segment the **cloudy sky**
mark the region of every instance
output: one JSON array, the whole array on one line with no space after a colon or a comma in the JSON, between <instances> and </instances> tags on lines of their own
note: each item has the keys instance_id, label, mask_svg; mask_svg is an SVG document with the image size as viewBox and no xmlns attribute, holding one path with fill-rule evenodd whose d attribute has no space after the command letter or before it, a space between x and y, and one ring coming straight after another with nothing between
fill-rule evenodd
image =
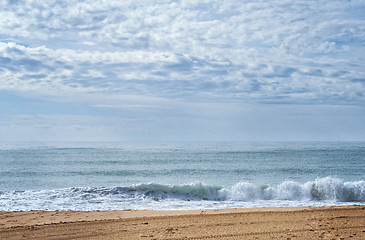
<instances>
[{"instance_id":1,"label":"cloudy sky","mask_svg":"<svg viewBox=\"0 0 365 240\"><path fill-rule=\"evenodd\" d=\"M89 0L49 1L27 0L2 0L0 7L0 140L22 141L37 140L131 140L164 141L187 140L365 140L365 1L361 0L253 0L220 0L156 0L152 1Z\"/></svg>"}]
</instances>

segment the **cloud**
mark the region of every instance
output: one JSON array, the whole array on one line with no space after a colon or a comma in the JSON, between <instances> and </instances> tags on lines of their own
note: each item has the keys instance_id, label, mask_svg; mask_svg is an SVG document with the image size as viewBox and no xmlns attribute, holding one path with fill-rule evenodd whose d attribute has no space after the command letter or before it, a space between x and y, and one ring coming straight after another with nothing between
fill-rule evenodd
<instances>
[{"instance_id":1,"label":"cloud","mask_svg":"<svg viewBox=\"0 0 365 240\"><path fill-rule=\"evenodd\" d=\"M333 66L317 63L314 68L309 64L286 66L278 64L263 64L237 65L230 63L200 59L195 57L164 52L133 51L129 52L102 52L80 51L61 49L54 50L45 47L31 48L12 43L0 43L0 58L2 74L1 87L4 90L36 91L43 94L69 94L92 93L140 95L154 97L189 99L194 98L207 100L212 99L231 99L237 101L248 99L259 102L273 101L298 102L308 103L321 100L338 102L343 101L361 102L363 97L352 93L365 87L357 81L347 79L361 79L363 74L346 67L346 71L337 69ZM330 77L337 74L336 78Z\"/></svg>"},{"instance_id":2,"label":"cloud","mask_svg":"<svg viewBox=\"0 0 365 240\"><path fill-rule=\"evenodd\" d=\"M78 95L83 94L148 96L157 98L208 101L212 100L265 103L296 103L363 104L365 99L360 93L365 91L364 83L355 79L365 79L365 47L365 20L363 16L365 5L364 1L349 1L337 0L329 2L323 1L228 1L149 1L145 2L127 1L53 1L41 2L33 0L20 1L1 1L0 6L0 42L0 89L7 90L36 92L42 95ZM131 103L126 105L143 105L146 103Z\"/></svg>"}]
</instances>

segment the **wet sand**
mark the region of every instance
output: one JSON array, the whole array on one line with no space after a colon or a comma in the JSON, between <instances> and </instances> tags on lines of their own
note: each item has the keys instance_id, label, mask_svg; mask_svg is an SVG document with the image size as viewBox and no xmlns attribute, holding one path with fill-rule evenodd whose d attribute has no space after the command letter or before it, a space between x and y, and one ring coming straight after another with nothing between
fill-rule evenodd
<instances>
[{"instance_id":1,"label":"wet sand","mask_svg":"<svg viewBox=\"0 0 365 240\"><path fill-rule=\"evenodd\" d=\"M179 211L93 211L89 212L71 211L35 211L13 212L0 212L0 239L126 239L130 240L137 239L365 239L365 206L350 206L348 207L324 207L314 208L310 207L290 208L264 208Z\"/></svg>"}]
</instances>

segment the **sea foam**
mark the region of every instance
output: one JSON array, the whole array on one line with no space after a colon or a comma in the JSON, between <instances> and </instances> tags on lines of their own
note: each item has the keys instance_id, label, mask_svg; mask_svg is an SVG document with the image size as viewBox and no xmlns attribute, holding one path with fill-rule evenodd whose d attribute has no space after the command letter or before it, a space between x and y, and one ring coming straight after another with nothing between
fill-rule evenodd
<instances>
[{"instance_id":1,"label":"sea foam","mask_svg":"<svg viewBox=\"0 0 365 240\"><path fill-rule=\"evenodd\" d=\"M203 200L226 201L226 200L241 201L274 200L292 200L318 201L325 200L346 202L357 201L365 201L365 181L349 182L345 182L337 178L329 177L324 178L319 178L315 180L304 183L300 183L292 181L285 181L277 186L265 185L257 185L246 182L240 182L231 187L227 187L212 185L207 185L199 183L180 185L143 184L133 185L128 191L135 191L146 196L150 196L164 198L176 198L185 199Z\"/></svg>"},{"instance_id":2,"label":"sea foam","mask_svg":"<svg viewBox=\"0 0 365 240\"><path fill-rule=\"evenodd\" d=\"M197 183L178 185L167 185L151 183L133 185L128 187L88 187L57 189L52 190L6 191L0 193L0 211L29 210L102 210L137 209L191 209L237 207L293 206L316 206L339 205L365 204L365 181L345 182L339 178L325 177L302 183L291 181L285 181L278 185L257 185L246 182L240 182L232 186L207 185L202 183Z\"/></svg>"}]
</instances>

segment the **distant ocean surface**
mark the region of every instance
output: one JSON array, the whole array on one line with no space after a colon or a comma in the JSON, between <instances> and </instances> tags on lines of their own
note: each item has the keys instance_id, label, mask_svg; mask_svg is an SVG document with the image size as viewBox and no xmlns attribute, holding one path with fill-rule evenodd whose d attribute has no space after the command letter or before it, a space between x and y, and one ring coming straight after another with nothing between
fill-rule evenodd
<instances>
[{"instance_id":1,"label":"distant ocean surface","mask_svg":"<svg viewBox=\"0 0 365 240\"><path fill-rule=\"evenodd\" d=\"M0 143L0 211L37 210L103 210L148 209L161 210L251 207L294 206L323 206L365 204L365 142L184 142L162 143L126 142L59 142L45 143Z\"/></svg>"}]
</instances>

